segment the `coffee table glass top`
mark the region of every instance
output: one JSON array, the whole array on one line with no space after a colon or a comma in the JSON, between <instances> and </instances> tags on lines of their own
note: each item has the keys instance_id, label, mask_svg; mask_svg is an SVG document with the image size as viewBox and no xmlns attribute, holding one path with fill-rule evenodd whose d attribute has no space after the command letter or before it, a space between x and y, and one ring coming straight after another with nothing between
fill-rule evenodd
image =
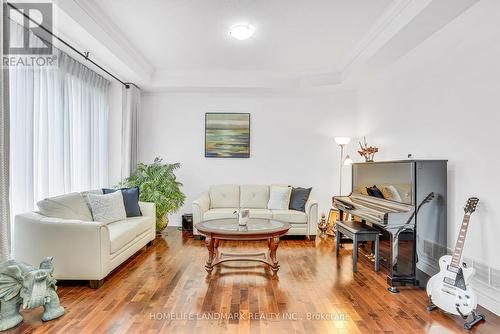
<instances>
[{"instance_id":1,"label":"coffee table glass top","mask_svg":"<svg viewBox=\"0 0 500 334\"><path fill-rule=\"evenodd\" d=\"M248 221L246 226L239 226L237 218L231 218L229 219L217 219L204 221L196 225L196 228L201 232L209 233L232 234L267 234L275 232L286 232L291 227L288 223L275 220L250 218Z\"/></svg>"}]
</instances>

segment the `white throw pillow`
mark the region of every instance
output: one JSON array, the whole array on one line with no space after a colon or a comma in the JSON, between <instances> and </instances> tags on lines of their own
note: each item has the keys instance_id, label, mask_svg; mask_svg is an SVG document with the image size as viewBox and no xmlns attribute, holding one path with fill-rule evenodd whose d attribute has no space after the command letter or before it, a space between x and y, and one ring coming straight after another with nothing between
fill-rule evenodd
<instances>
[{"instance_id":1,"label":"white throw pillow","mask_svg":"<svg viewBox=\"0 0 500 334\"><path fill-rule=\"evenodd\" d=\"M267 207L268 209L279 210L289 210L289 205L291 193L292 188L287 186L280 186L272 185L270 191L270 198Z\"/></svg>"},{"instance_id":2,"label":"white throw pillow","mask_svg":"<svg viewBox=\"0 0 500 334\"><path fill-rule=\"evenodd\" d=\"M126 219L126 213L124 205L122 193L121 191L117 191L109 194L100 195L96 194L88 193L87 196L94 220L99 222L106 223L111 223L117 221Z\"/></svg>"},{"instance_id":3,"label":"white throw pillow","mask_svg":"<svg viewBox=\"0 0 500 334\"><path fill-rule=\"evenodd\" d=\"M48 217L52 217L64 219L71 219L85 221L92 221L92 216L90 210L87 206L84 199L80 193L75 192L59 196L43 199L37 203L41 214Z\"/></svg>"}]
</instances>

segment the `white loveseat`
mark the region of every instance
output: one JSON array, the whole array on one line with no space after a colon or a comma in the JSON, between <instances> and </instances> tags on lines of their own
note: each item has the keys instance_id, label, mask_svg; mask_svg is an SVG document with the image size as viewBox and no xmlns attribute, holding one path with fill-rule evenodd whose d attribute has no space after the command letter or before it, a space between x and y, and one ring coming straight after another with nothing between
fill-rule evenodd
<instances>
[{"instance_id":1,"label":"white loveseat","mask_svg":"<svg viewBox=\"0 0 500 334\"><path fill-rule=\"evenodd\" d=\"M111 223L103 223L96 221L88 221L47 217L38 212L29 212L15 216L14 235L14 259L34 265L41 262L46 256L54 256L54 278L64 280L90 280L90 287L97 288L101 286L105 277L114 269L143 247L156 238L155 219L156 215L154 203L138 202L143 216L129 218Z\"/></svg>"},{"instance_id":2,"label":"white loveseat","mask_svg":"<svg viewBox=\"0 0 500 334\"><path fill-rule=\"evenodd\" d=\"M193 217L193 231L194 235L200 235L194 225L204 220L224 218L236 218L234 211L240 208L249 208L251 218L257 218L274 219L287 222L291 224L291 228L287 235L303 235L309 237L315 237L317 229L318 211L318 202L309 198L305 206L305 212L293 210L273 210L267 209L270 195L270 186L266 185L213 185L197 199L192 203Z\"/></svg>"}]
</instances>

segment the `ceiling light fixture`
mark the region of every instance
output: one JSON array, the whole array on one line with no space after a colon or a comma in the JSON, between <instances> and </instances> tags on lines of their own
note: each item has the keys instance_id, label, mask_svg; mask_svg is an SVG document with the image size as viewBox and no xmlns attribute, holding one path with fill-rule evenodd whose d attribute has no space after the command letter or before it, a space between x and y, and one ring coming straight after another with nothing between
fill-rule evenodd
<instances>
[{"instance_id":1,"label":"ceiling light fixture","mask_svg":"<svg viewBox=\"0 0 500 334\"><path fill-rule=\"evenodd\" d=\"M245 40L251 37L253 34L255 30L251 25L247 24L239 24L232 26L229 32L230 35L234 38L240 40Z\"/></svg>"}]
</instances>

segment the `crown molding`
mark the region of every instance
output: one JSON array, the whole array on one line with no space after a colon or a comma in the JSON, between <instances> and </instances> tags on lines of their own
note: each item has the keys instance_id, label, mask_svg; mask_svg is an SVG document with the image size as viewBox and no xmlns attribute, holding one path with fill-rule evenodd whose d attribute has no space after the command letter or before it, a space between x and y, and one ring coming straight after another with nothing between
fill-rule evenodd
<instances>
[{"instance_id":1,"label":"crown molding","mask_svg":"<svg viewBox=\"0 0 500 334\"><path fill-rule=\"evenodd\" d=\"M342 78L346 78L353 69L366 61L374 54L408 23L414 17L433 0L395 0L386 10L348 55L344 59L339 65L339 70L342 74Z\"/></svg>"},{"instance_id":2,"label":"crown molding","mask_svg":"<svg viewBox=\"0 0 500 334\"><path fill-rule=\"evenodd\" d=\"M206 70L191 71L157 70L154 74L150 83L142 86L144 89L152 91L166 91L179 89L184 90L191 88L196 90L201 88L216 89L247 89L251 90L258 89L272 90L291 89L304 89L320 87L329 87L337 85L341 83L341 76L339 72L322 72L298 74L294 72L249 71Z\"/></svg>"},{"instance_id":3,"label":"crown molding","mask_svg":"<svg viewBox=\"0 0 500 334\"><path fill-rule=\"evenodd\" d=\"M338 66L342 79L346 79L350 74L360 68L368 62L379 65L393 62L416 47L426 39L448 24L480 0L456 0L452 1L442 0L395 0L387 9L360 41ZM378 58L374 63L373 58Z\"/></svg>"},{"instance_id":4,"label":"crown molding","mask_svg":"<svg viewBox=\"0 0 500 334\"><path fill-rule=\"evenodd\" d=\"M153 74L154 70L153 66L147 61L145 57L128 42L124 35L116 25L100 11L97 3L93 0L55 0L56 5L64 12L76 22L104 47L124 64L128 67L128 72L135 72L135 79L141 82L148 82Z\"/></svg>"},{"instance_id":5,"label":"crown molding","mask_svg":"<svg viewBox=\"0 0 500 334\"><path fill-rule=\"evenodd\" d=\"M423 41L435 33L480 0L394 0L359 42L338 65L318 71L278 73L267 71L251 71L197 70L188 71L155 69L137 49L130 44L121 30L101 11L97 0L55 0L57 5L104 47L111 56L107 60L110 66L116 66L119 74L131 76L128 80L135 80L144 90L151 91L218 89L258 90L307 89L327 88L341 85L354 72L367 68L366 64L389 64L416 47Z\"/></svg>"}]
</instances>

